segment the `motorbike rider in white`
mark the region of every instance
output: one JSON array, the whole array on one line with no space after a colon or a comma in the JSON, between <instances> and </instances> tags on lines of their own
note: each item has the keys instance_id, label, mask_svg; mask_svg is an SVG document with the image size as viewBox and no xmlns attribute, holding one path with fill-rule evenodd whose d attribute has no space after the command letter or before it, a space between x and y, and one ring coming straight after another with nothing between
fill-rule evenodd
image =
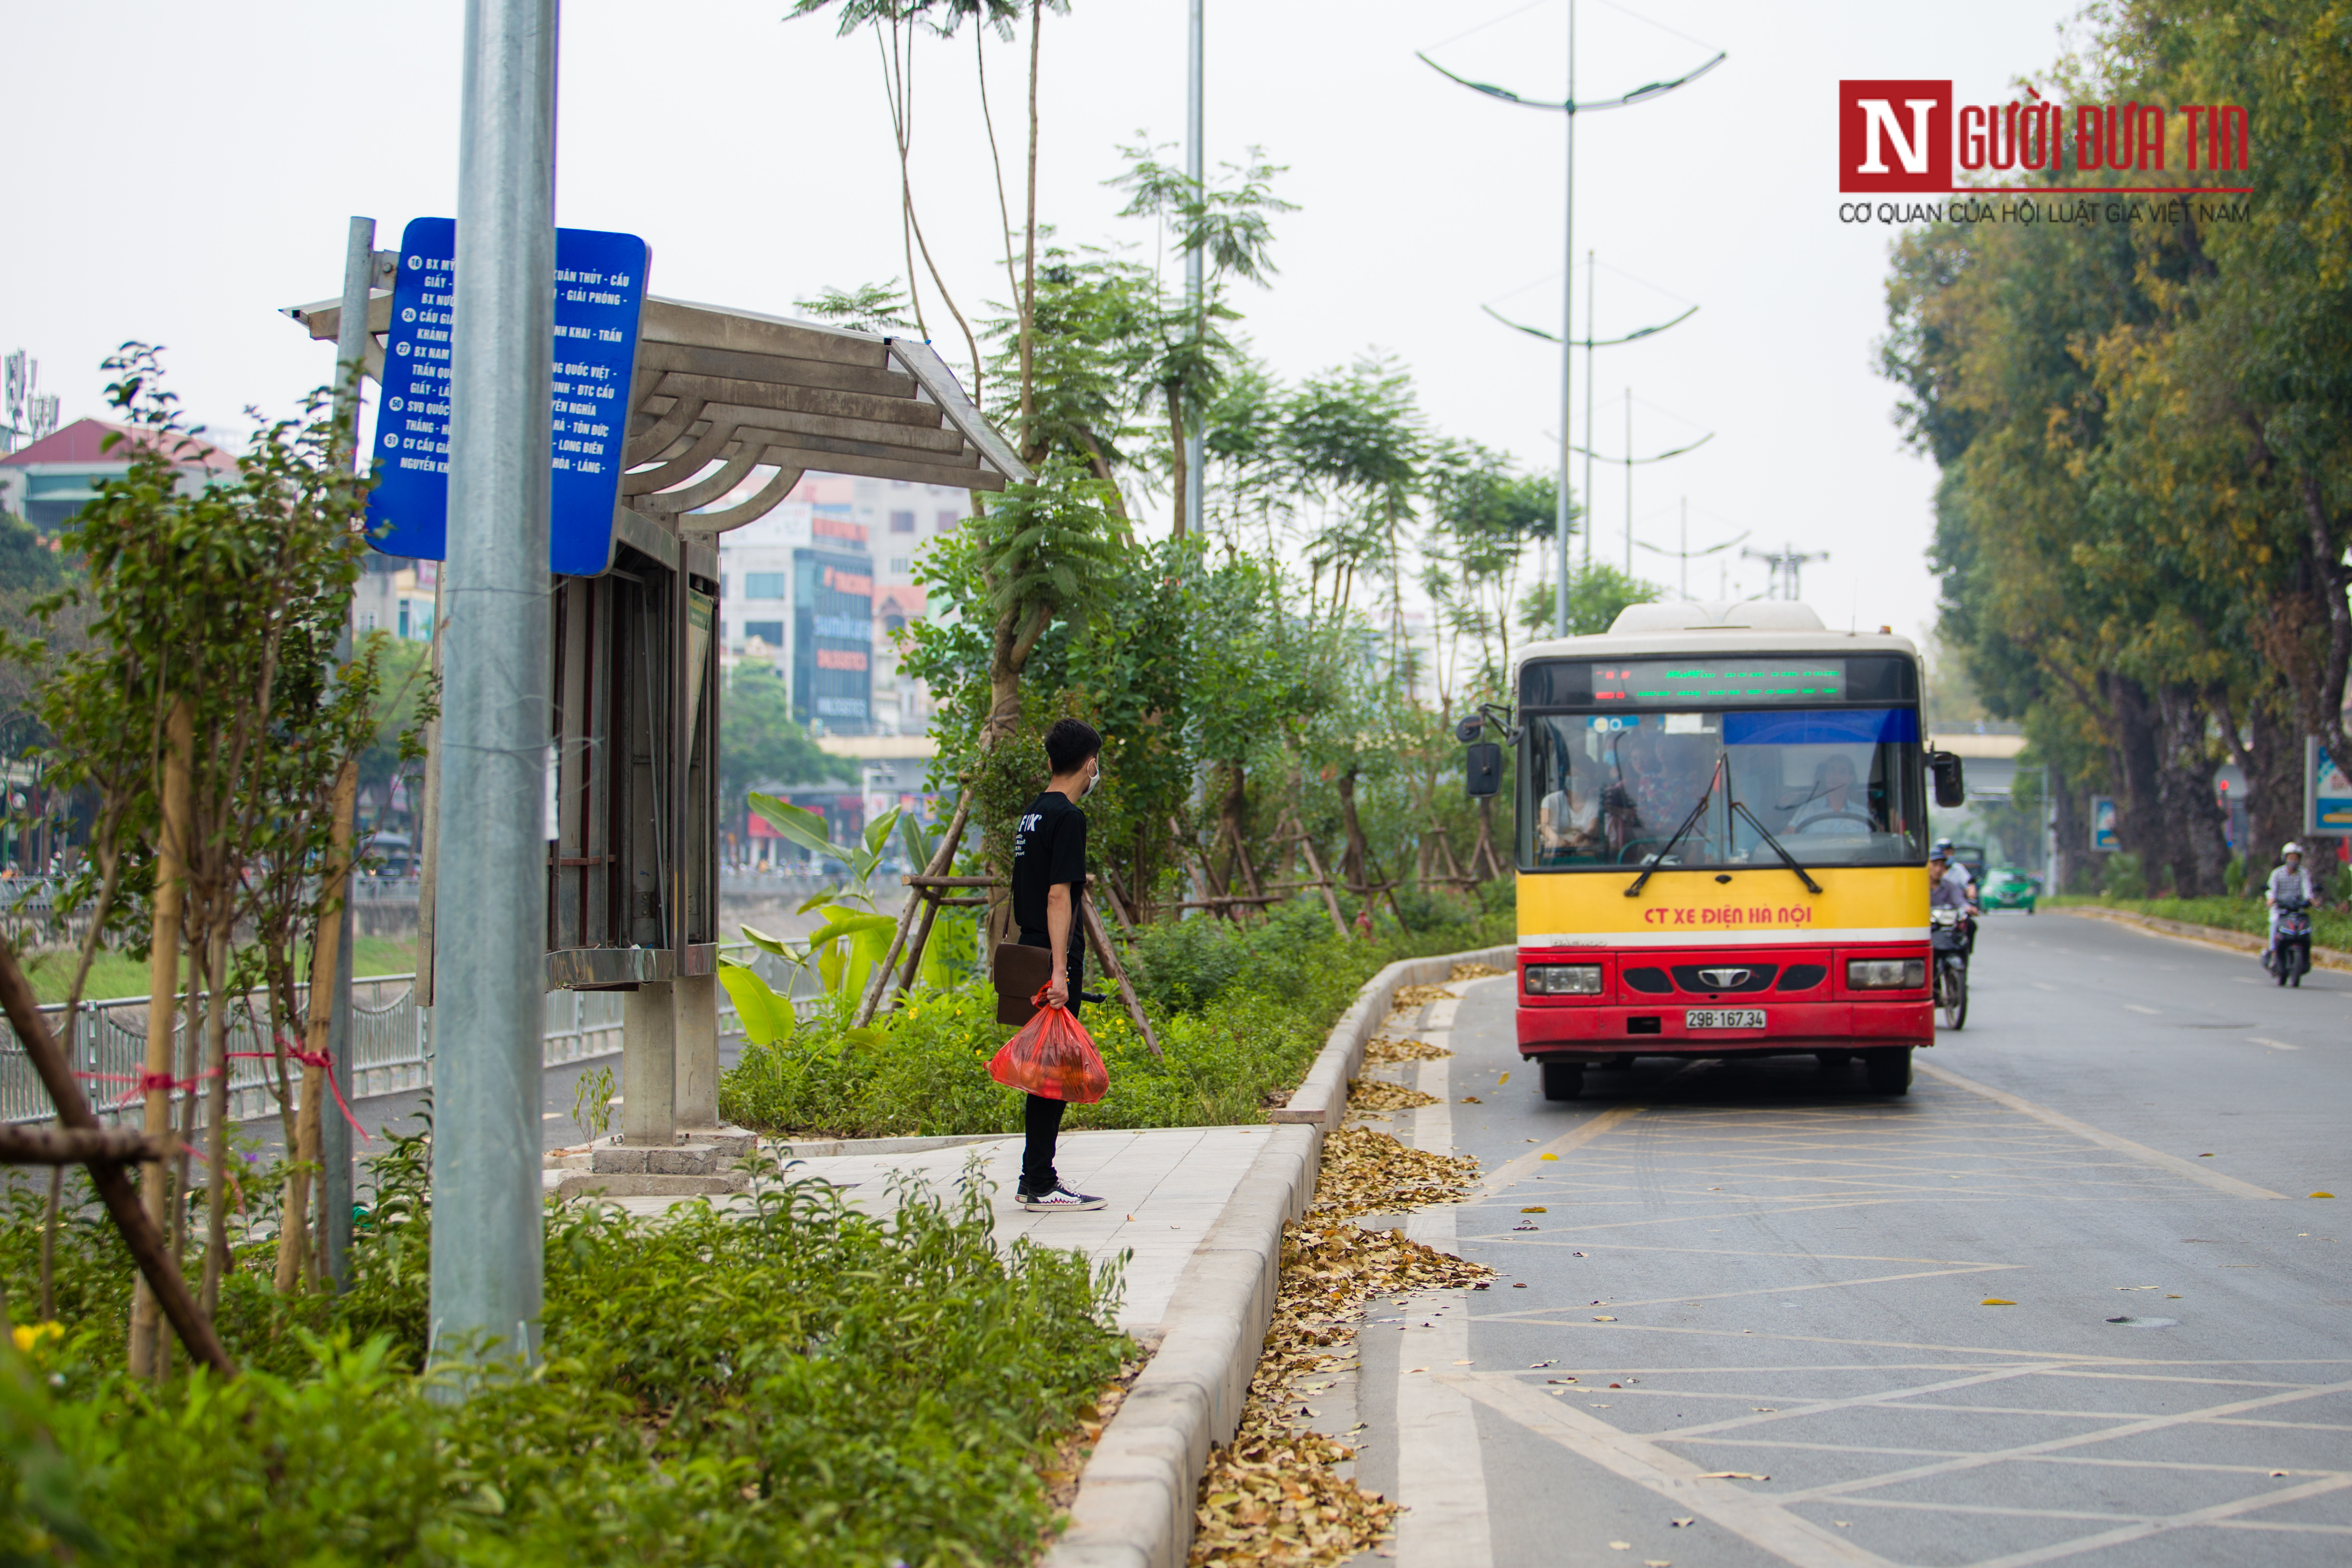
<instances>
[{"instance_id":1,"label":"motorbike rider in white","mask_svg":"<svg viewBox=\"0 0 2352 1568\"><path fill-rule=\"evenodd\" d=\"M1929 909L1950 908L1960 911L1965 934L1961 950L1966 954L1973 954L1973 931L1968 928L1968 921L1982 913L1973 897L1972 884L1964 868L1951 862L1946 851L1939 848L1932 854L1928 866L1930 877Z\"/></svg>"},{"instance_id":2,"label":"motorbike rider in white","mask_svg":"<svg viewBox=\"0 0 2352 1568\"><path fill-rule=\"evenodd\" d=\"M2316 902L2312 878L2302 863L2302 852L2299 844L2291 841L2281 847L2283 863L2272 872L2264 895L2268 913L2269 939L2264 951L2265 962L2274 953L2279 915L2278 904L2283 897L2310 905Z\"/></svg>"}]
</instances>

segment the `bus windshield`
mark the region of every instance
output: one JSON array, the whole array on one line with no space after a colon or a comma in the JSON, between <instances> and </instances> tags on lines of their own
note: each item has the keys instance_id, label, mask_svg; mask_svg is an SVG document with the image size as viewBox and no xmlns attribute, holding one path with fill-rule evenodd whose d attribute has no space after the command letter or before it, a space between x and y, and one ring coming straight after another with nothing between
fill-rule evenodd
<instances>
[{"instance_id":1,"label":"bus windshield","mask_svg":"<svg viewBox=\"0 0 2352 1568\"><path fill-rule=\"evenodd\" d=\"M1529 793L1519 814L1519 864L1528 870L1613 868L1651 863L1696 868L1785 864L1765 831L1807 867L1921 862L1925 856L1925 810L1916 709L1907 707L1628 712L1530 716L1524 740Z\"/></svg>"}]
</instances>

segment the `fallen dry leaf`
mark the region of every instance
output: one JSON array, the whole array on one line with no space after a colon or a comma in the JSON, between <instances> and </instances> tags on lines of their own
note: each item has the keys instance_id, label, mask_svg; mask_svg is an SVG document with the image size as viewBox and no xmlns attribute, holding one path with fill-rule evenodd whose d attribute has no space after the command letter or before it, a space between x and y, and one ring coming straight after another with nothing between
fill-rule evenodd
<instances>
[{"instance_id":1,"label":"fallen dry leaf","mask_svg":"<svg viewBox=\"0 0 2352 1568\"><path fill-rule=\"evenodd\" d=\"M1481 963L1465 962L1453 965L1449 976L1449 982L1454 983L1504 975L1509 971Z\"/></svg>"},{"instance_id":2,"label":"fallen dry leaf","mask_svg":"<svg viewBox=\"0 0 2352 1568\"><path fill-rule=\"evenodd\" d=\"M1363 1059L1369 1063L1390 1063L1445 1059L1454 1054L1450 1050L1416 1040L1393 1040L1380 1036L1366 1044Z\"/></svg>"},{"instance_id":3,"label":"fallen dry leaf","mask_svg":"<svg viewBox=\"0 0 2352 1568\"><path fill-rule=\"evenodd\" d=\"M1685 1528L1695 1524L1695 1518L1689 1517L1673 1519L1669 1521L1671 1528Z\"/></svg>"},{"instance_id":4,"label":"fallen dry leaf","mask_svg":"<svg viewBox=\"0 0 2352 1568\"><path fill-rule=\"evenodd\" d=\"M1498 1086L1507 1083L1510 1075L1509 1071L1507 1071L1498 1077L1497 1083Z\"/></svg>"},{"instance_id":5,"label":"fallen dry leaf","mask_svg":"<svg viewBox=\"0 0 2352 1568\"><path fill-rule=\"evenodd\" d=\"M1335 1218L1360 1214L1401 1212L1425 1205L1464 1201L1477 1167L1472 1156L1446 1156L1408 1147L1391 1134L1362 1127L1343 1127L1325 1139L1314 1208Z\"/></svg>"},{"instance_id":6,"label":"fallen dry leaf","mask_svg":"<svg viewBox=\"0 0 2352 1568\"><path fill-rule=\"evenodd\" d=\"M1768 1475L1756 1474L1745 1472L1726 1471L1703 1473L1696 1479L1724 1479L1765 1481L1772 1479Z\"/></svg>"},{"instance_id":7,"label":"fallen dry leaf","mask_svg":"<svg viewBox=\"0 0 2352 1568\"><path fill-rule=\"evenodd\" d=\"M2017 1303L2011 1300L1997 1298L1986 1298L1979 1304L1986 1306L2013 1306Z\"/></svg>"},{"instance_id":8,"label":"fallen dry leaf","mask_svg":"<svg viewBox=\"0 0 2352 1568\"><path fill-rule=\"evenodd\" d=\"M1617 1541L1612 1541L1608 1543L1612 1550L1622 1551L1631 1550L1631 1542Z\"/></svg>"},{"instance_id":9,"label":"fallen dry leaf","mask_svg":"<svg viewBox=\"0 0 2352 1568\"><path fill-rule=\"evenodd\" d=\"M1338 1475L1333 1467L1353 1457L1352 1448L1327 1436L1290 1426L1284 1413L1300 1410L1298 1380L1351 1362L1353 1335L1370 1300L1437 1289L1484 1288L1493 1270L1411 1240L1400 1230L1369 1230L1347 1221L1349 1213L1395 1211L1429 1202L1456 1201L1463 1196L1476 1163L1409 1151L1387 1134L1344 1128L1327 1139L1316 1203L1306 1220L1285 1226L1280 1291L1238 1431L1232 1444L1213 1450L1198 1495L1191 1568L1334 1568L1391 1538L1398 1506Z\"/></svg>"},{"instance_id":10,"label":"fallen dry leaf","mask_svg":"<svg viewBox=\"0 0 2352 1568\"><path fill-rule=\"evenodd\" d=\"M1539 1214L1548 1212L1548 1207L1543 1206L1531 1206L1522 1207L1520 1213Z\"/></svg>"},{"instance_id":11,"label":"fallen dry leaf","mask_svg":"<svg viewBox=\"0 0 2352 1568\"><path fill-rule=\"evenodd\" d=\"M1454 998L1454 994L1437 985L1408 985L1399 988L1392 998L1391 1012L1409 1010L1424 1005Z\"/></svg>"},{"instance_id":12,"label":"fallen dry leaf","mask_svg":"<svg viewBox=\"0 0 2352 1568\"><path fill-rule=\"evenodd\" d=\"M1350 1112L1412 1109L1439 1103L1437 1097L1420 1091L1381 1080L1350 1079L1347 1108Z\"/></svg>"}]
</instances>

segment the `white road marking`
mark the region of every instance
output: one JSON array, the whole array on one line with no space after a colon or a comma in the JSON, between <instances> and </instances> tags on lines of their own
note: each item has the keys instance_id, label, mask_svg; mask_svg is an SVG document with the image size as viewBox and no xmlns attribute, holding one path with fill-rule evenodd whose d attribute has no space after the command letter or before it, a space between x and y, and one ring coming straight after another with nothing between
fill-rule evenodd
<instances>
[{"instance_id":1,"label":"white road marking","mask_svg":"<svg viewBox=\"0 0 2352 1568\"><path fill-rule=\"evenodd\" d=\"M2055 985L2044 982L2034 981L2029 983L2035 988L2053 993L2060 991L2062 988Z\"/></svg>"},{"instance_id":2,"label":"white road marking","mask_svg":"<svg viewBox=\"0 0 2352 1568\"><path fill-rule=\"evenodd\" d=\"M1517 1156L1487 1174L1472 1192L1471 1202L1491 1197L1516 1182L1537 1173L1546 1155L1561 1155L1606 1134L1648 1108L1641 1104L1620 1104L1598 1114L1540 1148ZM1423 1092L1431 1092L1424 1083Z\"/></svg>"},{"instance_id":3,"label":"white road marking","mask_svg":"<svg viewBox=\"0 0 2352 1568\"><path fill-rule=\"evenodd\" d=\"M1848 1539L1787 1511L1769 1496L1752 1492L1729 1480L1713 1479L1696 1464L1563 1403L1548 1398L1507 1375L1451 1375L1438 1377L1529 1431L1668 1500L1676 1510L1702 1515L1755 1546L1801 1568L1888 1568L1888 1562Z\"/></svg>"},{"instance_id":4,"label":"white road marking","mask_svg":"<svg viewBox=\"0 0 2352 1568\"><path fill-rule=\"evenodd\" d=\"M2160 1016L2161 1009L2137 1004L2123 1004L2126 1010L2151 1016Z\"/></svg>"},{"instance_id":5,"label":"white road marking","mask_svg":"<svg viewBox=\"0 0 2352 1568\"><path fill-rule=\"evenodd\" d=\"M2248 1037L2250 1042L2278 1050L2296 1051L2301 1048L2290 1043L2262 1037Z\"/></svg>"},{"instance_id":6,"label":"white road marking","mask_svg":"<svg viewBox=\"0 0 2352 1568\"><path fill-rule=\"evenodd\" d=\"M2286 1196L2200 1166L2194 1162L2167 1154L2091 1125L2030 1101L1929 1063L1919 1063L1916 1071L1980 1095L2097 1145L2122 1153L2233 1197L2284 1200Z\"/></svg>"}]
</instances>

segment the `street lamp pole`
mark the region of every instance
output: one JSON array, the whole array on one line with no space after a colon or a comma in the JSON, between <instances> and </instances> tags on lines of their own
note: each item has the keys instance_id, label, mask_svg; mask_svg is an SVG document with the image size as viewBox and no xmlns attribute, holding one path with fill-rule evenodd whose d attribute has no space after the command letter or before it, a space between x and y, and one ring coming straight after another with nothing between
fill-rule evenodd
<instances>
[{"instance_id":1,"label":"street lamp pole","mask_svg":"<svg viewBox=\"0 0 2352 1568\"><path fill-rule=\"evenodd\" d=\"M1568 635L1570 580L1569 549L1572 507L1570 486L1571 445L1572 359L1574 139L1578 113L1621 108L1664 95L1706 73L1727 57L1723 51L1685 75L1667 81L1653 82L1612 99L1579 102L1575 87L1575 0L1568 0L1568 85L1565 99L1557 102L1524 99L1507 89L1459 77L1421 53L1418 57L1449 79L1480 93L1524 107L1563 111L1566 120L1566 172L1564 183L1564 246L1562 256L1562 308L1559 489L1556 516L1558 567L1555 631L1559 636Z\"/></svg>"},{"instance_id":2,"label":"street lamp pole","mask_svg":"<svg viewBox=\"0 0 2352 1568\"><path fill-rule=\"evenodd\" d=\"M1203 99L1204 65L1203 0L1189 0L1188 173L1195 201L1204 196L1204 120ZM1185 461L1188 478L1184 524L1189 538L1201 538L1204 510L1204 436L1197 418L1186 437ZM1204 331L1203 265L1202 247L1196 245L1186 252L1187 298L1195 335Z\"/></svg>"},{"instance_id":3,"label":"street lamp pole","mask_svg":"<svg viewBox=\"0 0 2352 1568\"><path fill-rule=\"evenodd\" d=\"M540 1118L545 933L545 769L550 707L548 597L554 264L553 182L557 0L467 0L465 24L453 334L445 677L436 998L436 1119L432 1154L435 1232L430 1268L432 1354L446 1361L522 1364L537 1359L542 1301L543 1228Z\"/></svg>"},{"instance_id":4,"label":"street lamp pole","mask_svg":"<svg viewBox=\"0 0 2352 1568\"><path fill-rule=\"evenodd\" d=\"M1577 116L1575 67L1575 0L1568 0L1567 88L1564 103L1565 151L1562 323L1560 355L1560 393L1559 451L1556 520L1559 567L1556 596L1555 635L1563 638L1569 634L1570 569L1569 564L1572 507L1570 481L1573 351L1573 237L1575 143ZM1589 559L1590 529L1588 525L1587 554Z\"/></svg>"}]
</instances>

